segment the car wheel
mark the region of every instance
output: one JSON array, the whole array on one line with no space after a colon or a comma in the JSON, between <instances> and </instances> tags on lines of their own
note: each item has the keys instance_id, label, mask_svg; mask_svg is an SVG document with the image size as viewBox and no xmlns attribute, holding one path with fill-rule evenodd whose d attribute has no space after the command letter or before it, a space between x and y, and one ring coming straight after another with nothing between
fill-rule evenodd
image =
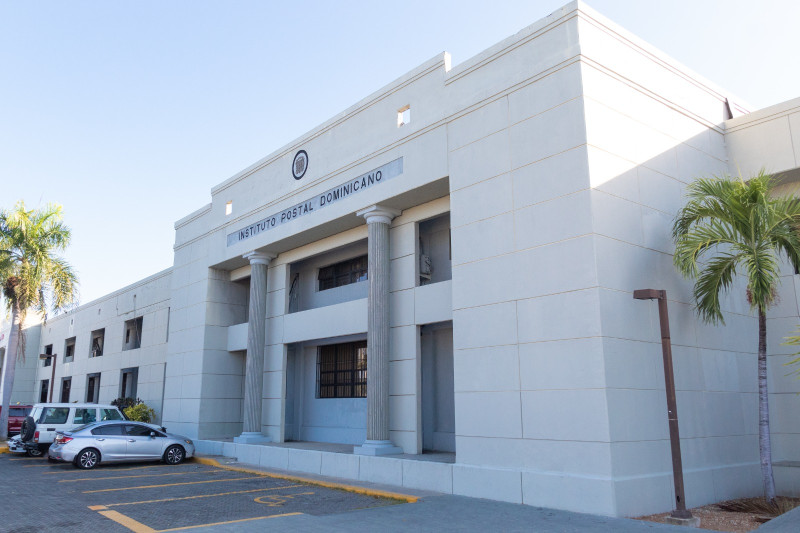
<instances>
[{"instance_id":1,"label":"car wheel","mask_svg":"<svg viewBox=\"0 0 800 533\"><path fill-rule=\"evenodd\" d=\"M98 451L92 448L88 448L83 450L76 456L75 461L75 466L82 469L92 469L99 463L100 459L100 455Z\"/></svg>"},{"instance_id":2,"label":"car wheel","mask_svg":"<svg viewBox=\"0 0 800 533\"><path fill-rule=\"evenodd\" d=\"M43 451L37 448L32 448L34 449L27 449L26 451L26 455L30 457L40 457L43 455Z\"/></svg>"},{"instance_id":3,"label":"car wheel","mask_svg":"<svg viewBox=\"0 0 800 533\"><path fill-rule=\"evenodd\" d=\"M185 456L185 451L181 446L177 445L172 445L165 451L164 456L164 461L169 464L174 465L180 464L184 460Z\"/></svg>"},{"instance_id":4,"label":"car wheel","mask_svg":"<svg viewBox=\"0 0 800 533\"><path fill-rule=\"evenodd\" d=\"M34 436L36 425L34 420L32 416L28 416L23 420L19 435L22 442L27 442L32 440Z\"/></svg>"}]
</instances>

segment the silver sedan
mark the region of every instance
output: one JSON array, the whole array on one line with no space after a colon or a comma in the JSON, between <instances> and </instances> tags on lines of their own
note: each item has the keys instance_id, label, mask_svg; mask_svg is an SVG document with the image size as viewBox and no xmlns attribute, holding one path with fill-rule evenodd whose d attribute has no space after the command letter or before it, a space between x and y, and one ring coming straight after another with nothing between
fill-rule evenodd
<instances>
[{"instance_id":1,"label":"silver sedan","mask_svg":"<svg viewBox=\"0 0 800 533\"><path fill-rule=\"evenodd\" d=\"M167 433L165 428L140 422L116 421L114 422L99 422L86 425L58 434L48 453L49 458L57 461L72 462L77 468L90 469L101 463L128 461L139 461L162 460L169 464L175 465L194 455L195 449L193 442L185 437Z\"/></svg>"}]
</instances>

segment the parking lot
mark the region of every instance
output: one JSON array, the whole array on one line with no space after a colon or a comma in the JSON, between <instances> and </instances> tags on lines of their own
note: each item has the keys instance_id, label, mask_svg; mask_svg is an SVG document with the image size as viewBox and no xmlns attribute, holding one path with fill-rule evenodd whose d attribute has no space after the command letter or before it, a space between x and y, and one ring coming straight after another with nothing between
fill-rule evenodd
<instances>
[{"instance_id":1,"label":"parking lot","mask_svg":"<svg viewBox=\"0 0 800 533\"><path fill-rule=\"evenodd\" d=\"M0 456L0 531L19 533L54 531L150 532L183 530L224 523L250 522L297 514L322 515L404 503L395 499L383 498L285 479L270 477L265 473L237 471L218 466L189 462L174 467L159 463L134 463L100 466L92 470L79 470L69 464L51 463L44 459L4 454Z\"/></svg>"}]
</instances>

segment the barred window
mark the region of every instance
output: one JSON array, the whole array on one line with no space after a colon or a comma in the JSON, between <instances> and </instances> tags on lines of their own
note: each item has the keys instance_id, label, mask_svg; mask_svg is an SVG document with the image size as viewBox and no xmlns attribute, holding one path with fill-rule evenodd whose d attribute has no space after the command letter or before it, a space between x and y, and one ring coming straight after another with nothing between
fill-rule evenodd
<instances>
[{"instance_id":1,"label":"barred window","mask_svg":"<svg viewBox=\"0 0 800 533\"><path fill-rule=\"evenodd\" d=\"M318 348L317 381L317 398L366 398L367 368L367 345L366 341L323 346Z\"/></svg>"},{"instance_id":2,"label":"barred window","mask_svg":"<svg viewBox=\"0 0 800 533\"><path fill-rule=\"evenodd\" d=\"M364 255L359 257L351 259L322 268L320 268L318 276L319 288L320 291L367 280L368 256Z\"/></svg>"}]
</instances>

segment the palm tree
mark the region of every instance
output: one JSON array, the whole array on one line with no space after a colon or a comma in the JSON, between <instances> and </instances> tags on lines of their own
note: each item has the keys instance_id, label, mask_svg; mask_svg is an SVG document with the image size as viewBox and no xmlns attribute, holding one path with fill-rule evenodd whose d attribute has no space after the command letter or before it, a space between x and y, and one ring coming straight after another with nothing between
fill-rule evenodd
<instances>
[{"instance_id":1,"label":"palm tree","mask_svg":"<svg viewBox=\"0 0 800 533\"><path fill-rule=\"evenodd\" d=\"M24 334L22 329L28 309L33 309L46 321L48 307L57 312L72 304L77 298L77 279L72 267L55 253L64 250L70 241L71 233L68 227L63 224L62 207L50 204L41 209L27 210L21 200L12 210L0 210L0 282L7 307L11 310L11 328L6 356L2 403L4 407L10 404L17 358L24 358ZM0 438L7 438L8 418L8 408L4 408L0 414Z\"/></svg>"},{"instance_id":2,"label":"palm tree","mask_svg":"<svg viewBox=\"0 0 800 533\"><path fill-rule=\"evenodd\" d=\"M673 225L673 235L676 245L674 264L685 277L695 280L693 295L699 317L708 324L724 323L720 302L720 293L730 290L736 273L741 273L747 282L746 295L751 308L758 316L759 451L765 498L774 505L776 495L772 467L768 402L766 344L766 310L775 303L780 273L780 262L785 256L796 270L800 267L800 200L790 197L773 196L774 180L762 170L748 181L724 176L699 179L687 187L688 202L679 212Z\"/></svg>"}]
</instances>

